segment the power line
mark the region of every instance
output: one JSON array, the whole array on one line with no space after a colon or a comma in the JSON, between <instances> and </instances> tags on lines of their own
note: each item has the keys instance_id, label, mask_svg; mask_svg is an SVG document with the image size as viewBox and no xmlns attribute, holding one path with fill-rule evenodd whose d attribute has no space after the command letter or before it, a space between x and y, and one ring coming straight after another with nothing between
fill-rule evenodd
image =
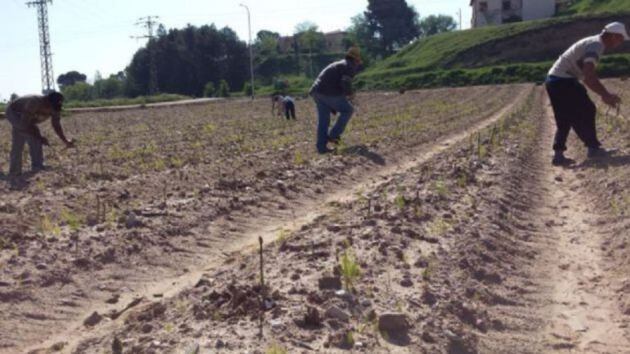
<instances>
[{"instance_id":1,"label":"power line","mask_svg":"<svg viewBox=\"0 0 630 354\"><path fill-rule=\"evenodd\" d=\"M39 32L41 65L42 87L42 91L44 94L55 90L54 82L54 78L52 62L52 55L50 45L50 38L48 22L48 13L47 4L52 2L52 0L36 0L25 3L30 7L37 7Z\"/></svg>"},{"instance_id":2,"label":"power line","mask_svg":"<svg viewBox=\"0 0 630 354\"><path fill-rule=\"evenodd\" d=\"M142 38L146 38L149 40L149 44L147 46L149 53L149 71L149 95L155 95L158 91L158 75L155 55L153 46L150 45L152 40L155 39L154 28L157 24L157 20L160 16L147 16L139 19L136 25L144 27L147 31L147 35L142 36L138 36L132 37L138 39Z\"/></svg>"}]
</instances>

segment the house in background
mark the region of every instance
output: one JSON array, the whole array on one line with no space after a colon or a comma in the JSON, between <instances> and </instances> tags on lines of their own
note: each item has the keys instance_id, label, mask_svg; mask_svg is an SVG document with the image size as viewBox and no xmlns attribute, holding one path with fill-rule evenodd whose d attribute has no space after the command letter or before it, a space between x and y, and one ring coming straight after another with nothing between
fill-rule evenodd
<instances>
[{"instance_id":1,"label":"house in background","mask_svg":"<svg viewBox=\"0 0 630 354\"><path fill-rule=\"evenodd\" d=\"M556 13L558 8L565 4L569 0L471 0L470 5L472 8L472 20L471 27L473 28L491 25L497 25L506 23L533 20L553 17Z\"/></svg>"}]
</instances>

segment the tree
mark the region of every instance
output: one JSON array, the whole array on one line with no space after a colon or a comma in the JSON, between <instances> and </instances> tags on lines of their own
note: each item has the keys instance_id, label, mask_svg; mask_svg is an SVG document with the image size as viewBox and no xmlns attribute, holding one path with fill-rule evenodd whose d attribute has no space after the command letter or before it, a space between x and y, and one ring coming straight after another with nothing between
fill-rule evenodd
<instances>
[{"instance_id":1,"label":"tree","mask_svg":"<svg viewBox=\"0 0 630 354\"><path fill-rule=\"evenodd\" d=\"M77 82L76 84L64 86L62 89L62 92L66 99L70 101L88 101L93 99L93 88L90 84L83 82Z\"/></svg>"},{"instance_id":2,"label":"tree","mask_svg":"<svg viewBox=\"0 0 630 354\"><path fill-rule=\"evenodd\" d=\"M171 29L165 34L148 42L147 47L138 50L126 70L127 78L125 89L128 95L133 96L147 94L148 90L150 73L150 59L149 52L153 53L158 73L158 86L161 92L175 93L199 97L203 95L205 86L209 82L218 82L224 78L232 88L241 89L249 76L248 71L243 69L249 67L249 59L246 43L240 40L234 31L229 28L218 29L213 25L197 27L190 25L182 29Z\"/></svg>"},{"instance_id":3,"label":"tree","mask_svg":"<svg viewBox=\"0 0 630 354\"><path fill-rule=\"evenodd\" d=\"M157 31L157 33L156 31L158 37L166 36L167 34L166 28L165 28L163 24L159 24Z\"/></svg>"},{"instance_id":4,"label":"tree","mask_svg":"<svg viewBox=\"0 0 630 354\"><path fill-rule=\"evenodd\" d=\"M220 97L229 97L230 95L230 88L228 82L225 80L221 80L219 84L219 86L217 94Z\"/></svg>"},{"instance_id":5,"label":"tree","mask_svg":"<svg viewBox=\"0 0 630 354\"><path fill-rule=\"evenodd\" d=\"M368 10L364 13L370 33L380 46L380 50L383 54L388 55L408 44L419 36L420 32L418 22L418 14L415 9L407 4L406 0L368 0Z\"/></svg>"},{"instance_id":6,"label":"tree","mask_svg":"<svg viewBox=\"0 0 630 354\"><path fill-rule=\"evenodd\" d=\"M454 30L458 27L453 17L445 15L431 15L421 20L419 24L421 35L425 37L437 34L444 32L449 32Z\"/></svg>"},{"instance_id":7,"label":"tree","mask_svg":"<svg viewBox=\"0 0 630 354\"><path fill-rule=\"evenodd\" d=\"M215 95L215 91L216 91L214 83L210 81L211 82L206 83L206 84L204 87L204 97L212 97Z\"/></svg>"},{"instance_id":8,"label":"tree","mask_svg":"<svg viewBox=\"0 0 630 354\"><path fill-rule=\"evenodd\" d=\"M280 37L279 33L266 30L262 30L257 33L257 36L254 44L254 48L257 53L257 57L262 57L263 60L270 57L274 57L278 55L278 42Z\"/></svg>"},{"instance_id":9,"label":"tree","mask_svg":"<svg viewBox=\"0 0 630 354\"><path fill-rule=\"evenodd\" d=\"M309 21L305 21L296 25L294 35L297 40L299 45L303 50L311 52L320 52L324 50L325 46L325 37L323 33L318 30L318 26L314 23Z\"/></svg>"},{"instance_id":10,"label":"tree","mask_svg":"<svg viewBox=\"0 0 630 354\"><path fill-rule=\"evenodd\" d=\"M325 39L324 34L318 31L318 26L312 22L308 21L297 24L295 28L295 37L297 40L300 47L308 50L309 62L309 73L312 78L313 75L313 61L312 56L313 52L321 52L325 46Z\"/></svg>"},{"instance_id":11,"label":"tree","mask_svg":"<svg viewBox=\"0 0 630 354\"><path fill-rule=\"evenodd\" d=\"M124 76L121 77L120 73L116 74L112 74L109 78L105 79L101 79L94 82L93 89L93 94L94 98L101 99L110 99L124 96Z\"/></svg>"},{"instance_id":12,"label":"tree","mask_svg":"<svg viewBox=\"0 0 630 354\"><path fill-rule=\"evenodd\" d=\"M71 71L64 74L59 75L57 79L57 83L62 89L64 86L68 86L73 85L78 82L81 82L85 83L87 78L87 76L77 71Z\"/></svg>"},{"instance_id":13,"label":"tree","mask_svg":"<svg viewBox=\"0 0 630 354\"><path fill-rule=\"evenodd\" d=\"M252 94L252 86L250 82L246 82L244 85L243 92L245 96L251 96Z\"/></svg>"},{"instance_id":14,"label":"tree","mask_svg":"<svg viewBox=\"0 0 630 354\"><path fill-rule=\"evenodd\" d=\"M381 49L381 47L371 31L366 18L364 14L360 14L351 18L352 25L347 30L347 34L343 41L345 46L346 47L357 46L361 48L364 65L368 65L371 60L382 58L384 54Z\"/></svg>"}]
</instances>

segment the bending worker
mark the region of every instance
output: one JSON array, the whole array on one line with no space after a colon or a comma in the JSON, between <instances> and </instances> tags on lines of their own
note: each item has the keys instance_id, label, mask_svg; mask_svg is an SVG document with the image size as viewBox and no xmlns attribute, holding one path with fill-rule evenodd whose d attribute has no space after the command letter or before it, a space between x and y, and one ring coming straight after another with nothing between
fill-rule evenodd
<instances>
[{"instance_id":1,"label":"bending worker","mask_svg":"<svg viewBox=\"0 0 630 354\"><path fill-rule=\"evenodd\" d=\"M49 142L41 133L37 125L45 121L51 116L52 127L58 136L68 148L74 147L74 142L66 138L60 123L61 113L64 98L63 95L57 92L52 92L44 96L38 95L23 96L16 99L9 104L6 110L6 117L12 126L12 144L10 156L10 166L9 175L14 176L19 176L22 172L22 156L24 144L28 143L31 160L31 164L33 172L37 172L45 169L43 153L43 145L49 146Z\"/></svg>"},{"instance_id":2,"label":"bending worker","mask_svg":"<svg viewBox=\"0 0 630 354\"><path fill-rule=\"evenodd\" d=\"M361 65L361 60L359 48L353 47L348 50L345 59L333 63L326 67L319 75L311 88L310 93L316 103L318 115L318 125L316 146L319 153L323 154L335 151L326 145L329 143L337 144L345 128L353 113L354 109L351 101L353 97L352 82L355 75L359 72ZM329 133L330 118L331 112L339 112L339 116L335 125Z\"/></svg>"},{"instance_id":3,"label":"bending worker","mask_svg":"<svg viewBox=\"0 0 630 354\"><path fill-rule=\"evenodd\" d=\"M275 95L272 98L272 116L275 112L276 104L278 104L278 116L282 116L283 112L287 120L293 119L294 120L296 119L295 108L295 103L293 98L289 96Z\"/></svg>"},{"instance_id":4,"label":"bending worker","mask_svg":"<svg viewBox=\"0 0 630 354\"><path fill-rule=\"evenodd\" d=\"M610 152L600 147L601 143L597 140L596 123L596 107L589 97L586 90L579 80L583 81L585 85L600 96L605 104L614 107L621 103L620 97L608 91L598 78L595 68L604 52L618 47L626 40L630 39L623 23L616 22L606 25L601 34L585 38L577 42L561 55L550 70L545 84L554 112L557 128L553 146L554 154L552 165L565 165L574 162L564 156L568 134L572 128L588 149L588 158L606 156Z\"/></svg>"}]
</instances>

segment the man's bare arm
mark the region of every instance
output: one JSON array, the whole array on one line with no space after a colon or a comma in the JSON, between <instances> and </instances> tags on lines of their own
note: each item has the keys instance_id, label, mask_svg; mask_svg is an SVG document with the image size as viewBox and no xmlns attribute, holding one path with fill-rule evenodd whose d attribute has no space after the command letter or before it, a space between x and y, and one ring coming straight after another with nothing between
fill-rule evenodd
<instances>
[{"instance_id":1,"label":"man's bare arm","mask_svg":"<svg viewBox=\"0 0 630 354\"><path fill-rule=\"evenodd\" d=\"M584 64L583 71L585 75L584 83L593 91L599 95L605 103L611 106L615 106L620 103L620 99L616 94L611 94L601 82L596 72L594 63L589 62Z\"/></svg>"},{"instance_id":2,"label":"man's bare arm","mask_svg":"<svg viewBox=\"0 0 630 354\"><path fill-rule=\"evenodd\" d=\"M54 130L58 137L65 143L67 147L72 147L74 146L74 142L72 140L68 140L65 135L62 128L60 121L60 113L54 113L52 117L51 122Z\"/></svg>"}]
</instances>

